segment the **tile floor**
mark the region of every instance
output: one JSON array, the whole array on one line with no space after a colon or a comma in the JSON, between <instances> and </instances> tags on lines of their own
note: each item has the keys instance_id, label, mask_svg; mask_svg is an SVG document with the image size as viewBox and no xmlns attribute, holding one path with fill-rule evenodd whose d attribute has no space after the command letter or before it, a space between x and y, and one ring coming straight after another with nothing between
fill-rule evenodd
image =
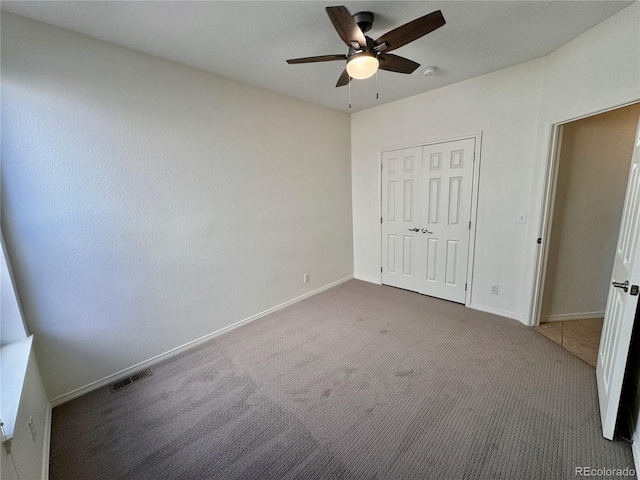
<instances>
[{"instance_id":1,"label":"tile floor","mask_svg":"<svg viewBox=\"0 0 640 480\"><path fill-rule=\"evenodd\" d=\"M580 320L559 321L544 323L534 329L595 368L596 365L598 349L602 327L603 319L586 319Z\"/></svg>"}]
</instances>

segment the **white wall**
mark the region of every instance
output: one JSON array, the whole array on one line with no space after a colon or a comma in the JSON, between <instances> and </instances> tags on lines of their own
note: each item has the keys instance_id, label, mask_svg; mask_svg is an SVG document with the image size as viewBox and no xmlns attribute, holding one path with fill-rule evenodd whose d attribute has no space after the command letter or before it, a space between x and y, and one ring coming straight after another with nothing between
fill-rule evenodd
<instances>
[{"instance_id":1,"label":"white wall","mask_svg":"<svg viewBox=\"0 0 640 480\"><path fill-rule=\"evenodd\" d=\"M357 113L352 115L352 158L354 233L354 274L359 278L380 281L379 180L379 153L386 149L438 138L479 131L483 133L474 271L471 287L471 303L473 307L508 316L529 323L543 187L550 123L559 119L566 121L573 115L585 114L640 97L640 6L637 2L546 57L410 98ZM528 212L528 223L523 225L515 223L519 212ZM499 295L490 295L490 287L499 284Z\"/></svg>"},{"instance_id":2,"label":"white wall","mask_svg":"<svg viewBox=\"0 0 640 480\"><path fill-rule=\"evenodd\" d=\"M543 318L557 320L604 315L623 206L636 130L640 113L640 103L566 124L563 131L547 269L544 292L542 314Z\"/></svg>"},{"instance_id":3,"label":"white wall","mask_svg":"<svg viewBox=\"0 0 640 480\"><path fill-rule=\"evenodd\" d=\"M54 398L353 274L349 116L344 114L3 12L2 26L2 225L29 329L35 334L36 350L49 398ZM302 278L308 271L312 282L303 285Z\"/></svg>"},{"instance_id":4,"label":"white wall","mask_svg":"<svg viewBox=\"0 0 640 480\"><path fill-rule=\"evenodd\" d=\"M5 251L4 240L2 240L1 250L0 275L0 346L25 339L27 335L24 324L13 282L11 270L6 258Z\"/></svg>"},{"instance_id":5,"label":"white wall","mask_svg":"<svg viewBox=\"0 0 640 480\"><path fill-rule=\"evenodd\" d=\"M0 446L0 472L2 480L14 480L18 479L16 470L12 461L11 456L7 454L7 452L3 446Z\"/></svg>"}]
</instances>

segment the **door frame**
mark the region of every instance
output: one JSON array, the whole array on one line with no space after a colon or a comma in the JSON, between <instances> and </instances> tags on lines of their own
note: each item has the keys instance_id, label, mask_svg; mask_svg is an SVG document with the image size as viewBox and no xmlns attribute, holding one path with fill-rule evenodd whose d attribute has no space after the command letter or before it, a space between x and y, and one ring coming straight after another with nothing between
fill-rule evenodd
<instances>
[{"instance_id":1,"label":"door frame","mask_svg":"<svg viewBox=\"0 0 640 480\"><path fill-rule=\"evenodd\" d=\"M539 206L540 216L537 239L538 243L535 254L534 275L530 299L529 318L529 326L540 326L545 279L547 272L547 265L551 234L553 211L555 200L559 162L562 141L563 125L572 122L635 104L640 102L640 98L635 98L627 101L589 112L571 115L546 122L544 131L546 148L546 162L542 187L542 197Z\"/></svg>"},{"instance_id":2,"label":"door frame","mask_svg":"<svg viewBox=\"0 0 640 480\"><path fill-rule=\"evenodd\" d=\"M419 142L383 147L378 151L378 175L379 217L381 220L383 215L382 194L382 153L390 151L418 147L422 147L436 144L469 139L475 139L471 200L470 213L471 227L469 231L469 240L466 277L467 289L465 299L465 307L471 307L471 303L473 286L473 273L476 233L477 208L478 200L481 156L482 134L482 129L480 131L464 134L434 138ZM379 237L380 241L379 256L379 261L378 284L382 285L382 278L381 271L383 263L382 256L382 226L380 223Z\"/></svg>"}]
</instances>

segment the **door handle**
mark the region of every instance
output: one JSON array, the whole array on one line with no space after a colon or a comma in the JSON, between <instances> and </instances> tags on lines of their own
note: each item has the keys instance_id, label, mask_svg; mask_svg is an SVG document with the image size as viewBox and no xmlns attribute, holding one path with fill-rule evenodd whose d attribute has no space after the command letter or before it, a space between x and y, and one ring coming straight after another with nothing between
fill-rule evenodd
<instances>
[{"instance_id":1,"label":"door handle","mask_svg":"<svg viewBox=\"0 0 640 480\"><path fill-rule=\"evenodd\" d=\"M408 229L409 231L418 232L419 232L419 229L416 227L412 229Z\"/></svg>"},{"instance_id":2,"label":"door handle","mask_svg":"<svg viewBox=\"0 0 640 480\"><path fill-rule=\"evenodd\" d=\"M629 281L627 280L624 281L626 282L617 282L613 281L612 284L612 285L617 288L621 288L625 291L623 292L627 292L629 288Z\"/></svg>"},{"instance_id":3,"label":"door handle","mask_svg":"<svg viewBox=\"0 0 640 480\"><path fill-rule=\"evenodd\" d=\"M423 233L433 234L433 232L429 231L425 228L423 228L422 230L422 234Z\"/></svg>"}]
</instances>

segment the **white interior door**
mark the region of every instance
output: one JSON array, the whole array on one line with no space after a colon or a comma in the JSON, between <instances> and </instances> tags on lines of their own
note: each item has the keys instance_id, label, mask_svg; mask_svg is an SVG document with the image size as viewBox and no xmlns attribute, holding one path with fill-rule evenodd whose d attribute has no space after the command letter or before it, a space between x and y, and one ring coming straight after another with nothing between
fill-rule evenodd
<instances>
[{"instance_id":1,"label":"white interior door","mask_svg":"<svg viewBox=\"0 0 640 480\"><path fill-rule=\"evenodd\" d=\"M420 161L422 153L421 148L417 147L382 153L382 283L404 289L415 290L417 264L416 244L419 237L419 221L416 201Z\"/></svg>"},{"instance_id":2,"label":"white interior door","mask_svg":"<svg viewBox=\"0 0 640 480\"><path fill-rule=\"evenodd\" d=\"M638 241L640 222L640 121L639 121L626 195L612 275L612 285L610 286L599 350L596 372L603 436L608 439L613 439L624 375L638 299L638 285L640 285L640 245Z\"/></svg>"},{"instance_id":3,"label":"white interior door","mask_svg":"<svg viewBox=\"0 0 640 480\"><path fill-rule=\"evenodd\" d=\"M475 140L474 138L435 144L423 147L420 183L420 204L421 219L420 264L417 291L424 294L460 303L466 303L466 284L471 212L471 202Z\"/></svg>"}]
</instances>

